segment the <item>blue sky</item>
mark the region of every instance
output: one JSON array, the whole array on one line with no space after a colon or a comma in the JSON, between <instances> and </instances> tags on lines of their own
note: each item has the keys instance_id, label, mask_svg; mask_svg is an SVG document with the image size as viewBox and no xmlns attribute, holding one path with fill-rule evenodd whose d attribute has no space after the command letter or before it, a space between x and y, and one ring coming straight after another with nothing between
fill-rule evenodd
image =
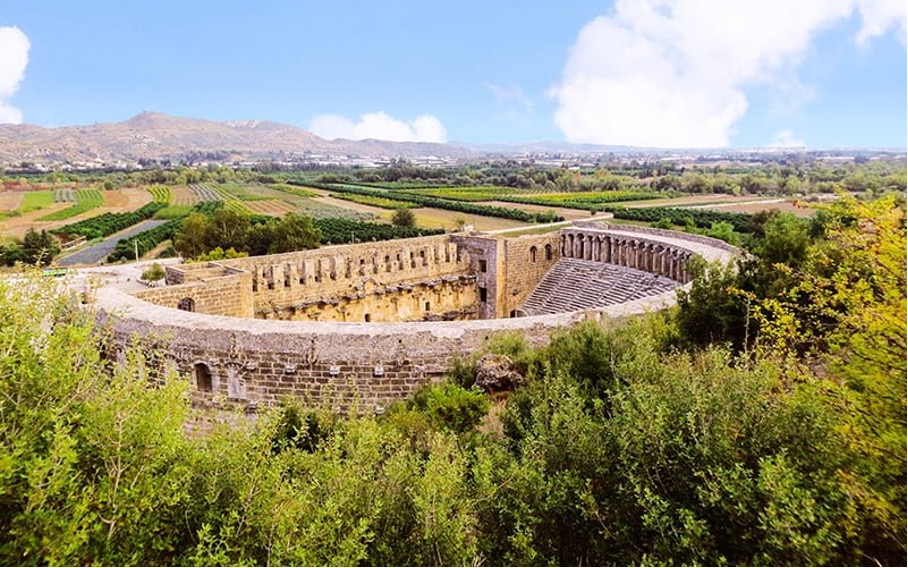
<instances>
[{"instance_id":1,"label":"blue sky","mask_svg":"<svg viewBox=\"0 0 908 568\"><path fill-rule=\"evenodd\" d=\"M483 142L558 140L646 146L718 146L807 145L811 147L906 146L906 9L904 0L714 0L522 1L289 1L97 1L5 0L0 10L0 122L25 122L49 127L124 120L143 110L218 120L259 119L290 123L326 136Z\"/></svg>"}]
</instances>

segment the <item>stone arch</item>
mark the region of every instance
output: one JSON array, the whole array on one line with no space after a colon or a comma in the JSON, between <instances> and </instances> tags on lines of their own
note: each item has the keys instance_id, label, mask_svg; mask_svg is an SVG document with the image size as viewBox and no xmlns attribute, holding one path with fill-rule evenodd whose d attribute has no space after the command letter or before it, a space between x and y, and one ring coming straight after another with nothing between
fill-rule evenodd
<instances>
[{"instance_id":1,"label":"stone arch","mask_svg":"<svg viewBox=\"0 0 908 568\"><path fill-rule=\"evenodd\" d=\"M213 392L213 379L211 371L208 365L203 362L196 362L193 367L195 382L198 390L204 392Z\"/></svg>"},{"instance_id":2,"label":"stone arch","mask_svg":"<svg viewBox=\"0 0 908 568\"><path fill-rule=\"evenodd\" d=\"M194 312L196 307L194 298L189 297L185 297L178 301L177 305L177 309L190 312Z\"/></svg>"},{"instance_id":3,"label":"stone arch","mask_svg":"<svg viewBox=\"0 0 908 568\"><path fill-rule=\"evenodd\" d=\"M537 253L538 251L536 246L531 246L529 250L530 262L532 263L536 263L537 261Z\"/></svg>"},{"instance_id":4,"label":"stone arch","mask_svg":"<svg viewBox=\"0 0 908 568\"><path fill-rule=\"evenodd\" d=\"M553 254L552 245L550 244L546 244L544 248L545 260L550 262L553 258Z\"/></svg>"}]
</instances>

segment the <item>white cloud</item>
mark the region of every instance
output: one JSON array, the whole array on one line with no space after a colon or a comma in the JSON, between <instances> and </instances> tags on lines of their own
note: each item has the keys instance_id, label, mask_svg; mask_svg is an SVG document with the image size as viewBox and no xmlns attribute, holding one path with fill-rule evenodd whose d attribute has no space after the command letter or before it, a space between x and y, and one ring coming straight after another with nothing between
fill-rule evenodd
<instances>
[{"instance_id":1,"label":"white cloud","mask_svg":"<svg viewBox=\"0 0 908 568\"><path fill-rule=\"evenodd\" d=\"M756 2L720 0L618 0L611 15L598 17L581 29L564 68L562 79L551 91L558 103L554 121L569 141L668 147L715 147L728 145L736 124L748 111L747 88L761 85L792 92L810 92L798 84L796 71L818 31L850 17L856 9L862 14L863 27L855 40L860 42L885 32L894 25L904 25L905 1L873 0L763 0Z\"/></svg>"},{"instance_id":2,"label":"white cloud","mask_svg":"<svg viewBox=\"0 0 908 568\"><path fill-rule=\"evenodd\" d=\"M769 147L784 148L802 148L806 147L806 143L803 140L796 138L792 130L786 130L781 131L776 134L772 142L768 145Z\"/></svg>"},{"instance_id":3,"label":"white cloud","mask_svg":"<svg viewBox=\"0 0 908 568\"><path fill-rule=\"evenodd\" d=\"M382 111L363 114L356 123L340 115L318 115L311 120L309 130L322 138L331 139L343 138L353 140L374 139L390 141L446 142L447 133L441 121L432 115L423 114L408 122L397 119Z\"/></svg>"},{"instance_id":4,"label":"white cloud","mask_svg":"<svg viewBox=\"0 0 908 568\"><path fill-rule=\"evenodd\" d=\"M905 44L906 38L906 30L908 30L908 4L903 0L858 0L857 4L862 18L862 27L856 38L856 42L861 45L876 36L882 35L894 27L898 30L901 41Z\"/></svg>"},{"instance_id":5,"label":"white cloud","mask_svg":"<svg viewBox=\"0 0 908 568\"><path fill-rule=\"evenodd\" d=\"M0 123L22 123L22 114L20 110L10 105L8 100L18 89L19 85L23 78L28 61L29 41L23 32L16 27L0 27Z\"/></svg>"}]
</instances>

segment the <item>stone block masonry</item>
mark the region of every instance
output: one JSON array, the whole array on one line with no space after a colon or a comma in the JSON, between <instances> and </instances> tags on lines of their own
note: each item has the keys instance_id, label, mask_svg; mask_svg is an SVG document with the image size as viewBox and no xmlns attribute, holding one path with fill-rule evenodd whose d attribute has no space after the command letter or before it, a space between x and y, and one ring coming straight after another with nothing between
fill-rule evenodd
<instances>
[{"instance_id":1,"label":"stone block masonry","mask_svg":"<svg viewBox=\"0 0 908 568\"><path fill-rule=\"evenodd\" d=\"M552 332L584 319L619 318L667 307L677 300L674 290L616 305L527 317L509 318L561 257L610 262L687 282L681 260L695 254L728 262L735 251L688 239L681 232L664 235L600 226L569 227L558 233L503 239L480 235L452 235L373 244L349 245L295 253L168 268L168 281L183 283L144 291L132 296L112 287L99 289L95 302L101 320L112 327L115 349L124 349L137 336L162 347L161 365L175 369L192 383L194 400L199 403L217 401L250 406L275 404L288 395L344 410L354 407L370 413L413 394L420 386L442 380L454 357L471 355L497 333L522 332L534 345L544 345ZM366 324L366 313L377 316ZM312 308L320 311L314 322ZM418 321L436 319L465 321Z\"/></svg>"}]
</instances>

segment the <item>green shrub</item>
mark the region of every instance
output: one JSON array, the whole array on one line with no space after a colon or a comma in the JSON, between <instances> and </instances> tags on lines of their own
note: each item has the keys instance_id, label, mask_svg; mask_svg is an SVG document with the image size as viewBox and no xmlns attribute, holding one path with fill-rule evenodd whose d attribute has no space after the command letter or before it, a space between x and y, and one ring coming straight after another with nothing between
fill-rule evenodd
<instances>
[{"instance_id":1,"label":"green shrub","mask_svg":"<svg viewBox=\"0 0 908 568\"><path fill-rule=\"evenodd\" d=\"M399 421L423 428L427 426L433 430L446 430L460 434L470 431L478 425L489 409L489 403L485 395L476 388L467 389L449 382L424 387L410 400L393 408L391 414L400 414ZM412 416L413 411L422 416Z\"/></svg>"}]
</instances>

